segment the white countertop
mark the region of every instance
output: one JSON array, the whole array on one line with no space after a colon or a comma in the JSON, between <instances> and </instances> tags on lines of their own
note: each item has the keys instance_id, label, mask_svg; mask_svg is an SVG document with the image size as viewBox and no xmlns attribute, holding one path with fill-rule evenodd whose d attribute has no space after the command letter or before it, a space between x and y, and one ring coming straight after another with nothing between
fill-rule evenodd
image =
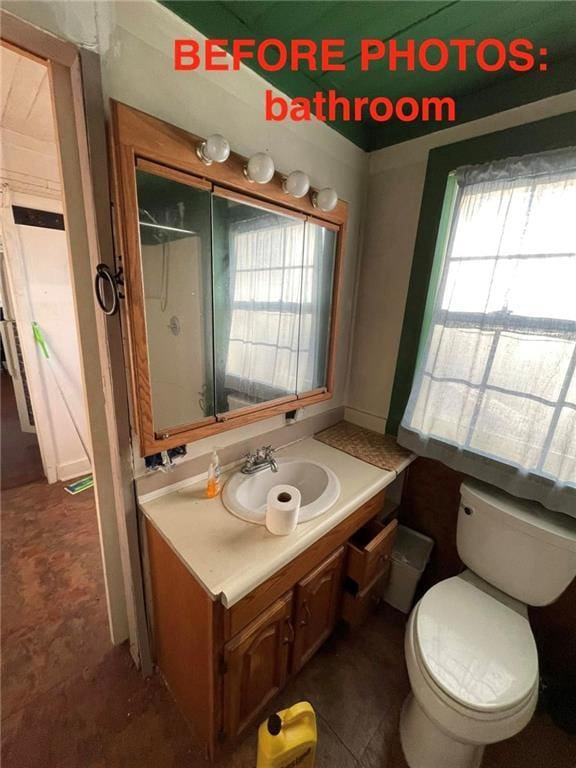
<instances>
[{"instance_id":1,"label":"white countertop","mask_svg":"<svg viewBox=\"0 0 576 768\"><path fill-rule=\"evenodd\" d=\"M225 606L230 607L319 539L397 477L397 472L383 470L324 444L310 437L278 451L278 456L291 456L319 461L332 469L340 480L341 494L334 506L318 518L298 525L295 531L287 536L273 536L265 527L240 520L227 511L220 498L209 499L205 497L205 481L175 490L151 501L140 502L140 509L209 594L216 600L220 595Z\"/></svg>"}]
</instances>

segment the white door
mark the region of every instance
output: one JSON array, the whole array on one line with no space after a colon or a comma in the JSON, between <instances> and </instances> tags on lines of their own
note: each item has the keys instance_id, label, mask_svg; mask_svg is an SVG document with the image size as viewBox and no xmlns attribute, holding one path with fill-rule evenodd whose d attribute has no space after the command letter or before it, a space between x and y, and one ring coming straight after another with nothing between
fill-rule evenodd
<instances>
[{"instance_id":1,"label":"white door","mask_svg":"<svg viewBox=\"0 0 576 768\"><path fill-rule=\"evenodd\" d=\"M90 472L90 461L84 446L89 444L72 286L70 278L66 234L63 227L62 206L59 201L18 192L12 193L4 186L2 212L5 276L13 314L17 325L21 350L44 469L49 482L69 480ZM46 342L49 358L45 357L32 336L32 322L38 323ZM9 344L14 327L13 323L7 323L4 330Z\"/></svg>"}]
</instances>

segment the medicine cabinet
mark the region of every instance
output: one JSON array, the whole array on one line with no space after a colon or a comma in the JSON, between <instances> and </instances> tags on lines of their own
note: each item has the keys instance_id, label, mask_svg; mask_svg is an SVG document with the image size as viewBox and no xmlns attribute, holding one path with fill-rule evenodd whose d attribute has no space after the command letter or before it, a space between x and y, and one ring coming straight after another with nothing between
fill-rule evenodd
<instances>
[{"instance_id":1,"label":"medicine cabinet","mask_svg":"<svg viewBox=\"0 0 576 768\"><path fill-rule=\"evenodd\" d=\"M145 455L293 409L331 398L346 204L340 201L337 210L319 216L309 199L298 200L283 193L279 175L266 185L254 185L241 173L246 160L234 154L224 166L205 166L194 151L201 139L126 106L113 102L117 253L123 270L125 297L123 314L128 326L128 349L131 366L133 420Z\"/></svg>"}]
</instances>

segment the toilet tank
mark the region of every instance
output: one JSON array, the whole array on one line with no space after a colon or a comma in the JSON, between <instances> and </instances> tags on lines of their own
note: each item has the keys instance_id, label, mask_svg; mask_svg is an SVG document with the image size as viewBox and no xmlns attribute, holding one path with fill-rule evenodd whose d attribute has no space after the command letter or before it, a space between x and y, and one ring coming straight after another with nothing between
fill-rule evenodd
<instances>
[{"instance_id":1,"label":"toilet tank","mask_svg":"<svg viewBox=\"0 0 576 768\"><path fill-rule=\"evenodd\" d=\"M492 487L475 481L462 483L457 528L457 546L460 557L467 567L483 579L505 593L531 606L544 606L556 600L576 576L576 519L564 514L551 512L538 503L518 499Z\"/></svg>"}]
</instances>

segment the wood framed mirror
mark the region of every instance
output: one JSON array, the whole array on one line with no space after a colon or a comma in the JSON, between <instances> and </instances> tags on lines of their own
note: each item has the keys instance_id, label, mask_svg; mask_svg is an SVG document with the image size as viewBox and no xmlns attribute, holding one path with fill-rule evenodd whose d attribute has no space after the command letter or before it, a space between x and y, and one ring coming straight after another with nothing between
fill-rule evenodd
<instances>
[{"instance_id":1,"label":"wood framed mirror","mask_svg":"<svg viewBox=\"0 0 576 768\"><path fill-rule=\"evenodd\" d=\"M347 206L342 200L330 214L317 211L309 198L295 199L282 192L282 177L277 173L269 184L255 185L242 172L247 159L232 154L226 163L206 166L195 153L202 139L118 102L112 102L112 149L115 171L115 221L117 232L117 256L124 273L125 300L122 313L127 325L132 393L132 417L144 456L332 397L339 300Z\"/></svg>"}]
</instances>

